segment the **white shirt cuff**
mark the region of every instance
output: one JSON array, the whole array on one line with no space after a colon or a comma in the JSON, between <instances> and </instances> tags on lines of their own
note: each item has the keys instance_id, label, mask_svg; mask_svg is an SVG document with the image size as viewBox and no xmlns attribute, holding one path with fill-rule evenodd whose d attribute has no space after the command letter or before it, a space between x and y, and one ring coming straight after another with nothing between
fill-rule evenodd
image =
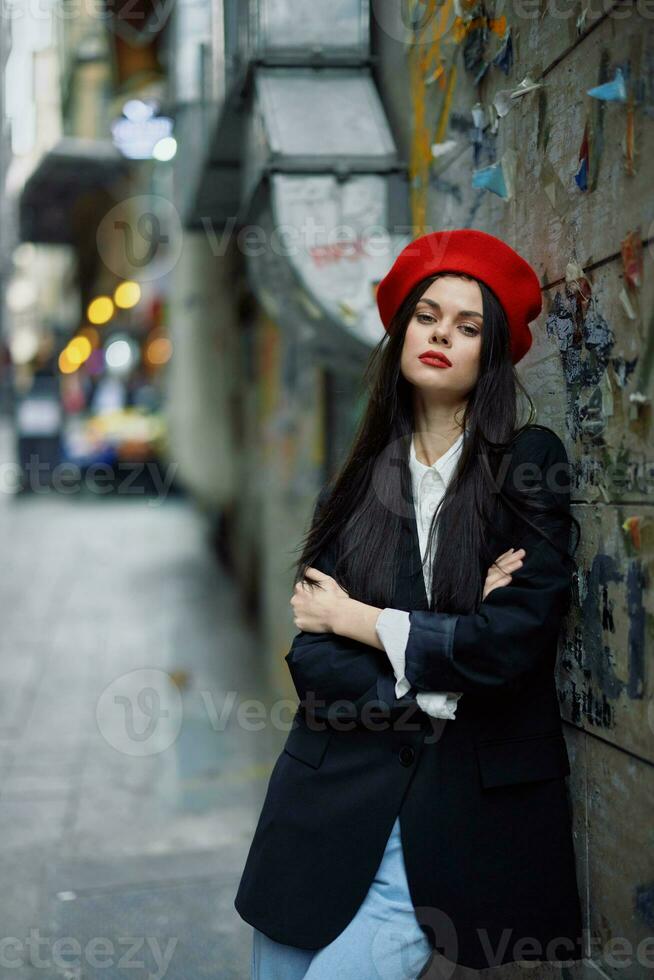
<instances>
[{"instance_id":1,"label":"white shirt cuff","mask_svg":"<svg viewBox=\"0 0 654 980\"><path fill-rule=\"evenodd\" d=\"M410 690L411 684L405 676L405 654L410 628L409 612L386 607L379 615L376 622L376 633L386 652L396 678L395 693L399 699ZM416 700L420 708L428 714L434 717L449 719L454 719L458 700L462 696L462 692L418 692Z\"/></svg>"},{"instance_id":2,"label":"white shirt cuff","mask_svg":"<svg viewBox=\"0 0 654 980\"><path fill-rule=\"evenodd\" d=\"M390 608L385 608L379 615L376 622L376 632L378 637L383 645L396 677L395 695L399 698L408 692L411 686L404 675L405 667L405 652L410 630L409 612Z\"/></svg>"}]
</instances>

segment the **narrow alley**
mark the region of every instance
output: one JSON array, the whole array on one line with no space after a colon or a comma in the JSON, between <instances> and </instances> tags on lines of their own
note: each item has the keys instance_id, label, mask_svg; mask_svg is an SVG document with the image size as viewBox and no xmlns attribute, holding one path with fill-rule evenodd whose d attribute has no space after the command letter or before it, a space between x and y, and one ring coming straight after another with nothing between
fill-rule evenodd
<instances>
[{"instance_id":1,"label":"narrow alley","mask_svg":"<svg viewBox=\"0 0 654 980\"><path fill-rule=\"evenodd\" d=\"M238 615L235 591L211 552L202 520L182 497L93 499L49 493L14 497L4 493L0 499L0 530L5 558L0 585L3 618L0 692L3 706L0 728L0 840L5 886L2 891L3 950L0 976L49 978L128 975L135 977L244 977L248 968L249 930L233 909L233 896L278 741L285 739L282 730L239 722L238 703L251 697L266 703L266 691L256 687L257 655L249 628ZM3 464L8 465L8 432L3 432Z\"/></svg>"}]
</instances>

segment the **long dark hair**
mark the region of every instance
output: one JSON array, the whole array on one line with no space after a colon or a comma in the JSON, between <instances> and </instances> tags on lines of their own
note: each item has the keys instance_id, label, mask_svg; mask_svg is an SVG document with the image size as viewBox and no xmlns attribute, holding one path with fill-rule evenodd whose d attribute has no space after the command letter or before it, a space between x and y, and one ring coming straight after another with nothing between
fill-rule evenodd
<instances>
[{"instance_id":1,"label":"long dark hair","mask_svg":"<svg viewBox=\"0 0 654 980\"><path fill-rule=\"evenodd\" d=\"M399 370L405 335L419 300L441 273L422 280L408 295L393 318L390 329L372 352L362 380L370 395L348 457L332 481L323 508L300 545L301 554L296 564L294 583L305 579L306 568L315 562L323 549L336 543L338 556L333 576L353 598L382 608L393 604L398 564L396 559L404 520L410 515L412 495L408 458L414 427L412 387ZM438 528L432 566L431 608L442 612L463 613L473 612L480 602L487 568L496 556L488 552L487 529L495 525L500 499L543 537L552 540L538 525L544 506L496 480L502 457L521 430L531 425L536 413L532 400L517 375L510 356L509 330L504 311L493 290L477 279L483 298L483 325L479 377L458 420L465 431L462 450L446 492L434 514L430 527L428 555ZM520 388L530 407L528 421L517 426L517 392ZM572 515L559 508L562 520L575 522L579 537L580 525ZM556 509L556 501L545 510ZM530 510L536 521L525 515Z\"/></svg>"}]
</instances>

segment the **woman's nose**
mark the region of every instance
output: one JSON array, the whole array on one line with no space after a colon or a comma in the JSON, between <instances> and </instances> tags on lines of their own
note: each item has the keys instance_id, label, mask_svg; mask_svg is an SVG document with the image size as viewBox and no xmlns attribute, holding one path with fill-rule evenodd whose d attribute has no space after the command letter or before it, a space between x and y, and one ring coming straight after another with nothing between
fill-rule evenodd
<instances>
[{"instance_id":1,"label":"woman's nose","mask_svg":"<svg viewBox=\"0 0 654 980\"><path fill-rule=\"evenodd\" d=\"M433 331L432 339L442 343L449 344L450 340L449 335L449 330L440 326Z\"/></svg>"}]
</instances>

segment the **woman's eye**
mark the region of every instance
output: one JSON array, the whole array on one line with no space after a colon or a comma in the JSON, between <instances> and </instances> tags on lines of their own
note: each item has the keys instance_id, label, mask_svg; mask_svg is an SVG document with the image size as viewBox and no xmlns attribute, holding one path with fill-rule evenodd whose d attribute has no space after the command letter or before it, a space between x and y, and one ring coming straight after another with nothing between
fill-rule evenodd
<instances>
[{"instance_id":1,"label":"woman's eye","mask_svg":"<svg viewBox=\"0 0 654 980\"><path fill-rule=\"evenodd\" d=\"M476 336L479 332L479 328L473 324L461 324L461 326L465 331L467 336ZM416 315L417 320L422 323L435 323L436 321L434 317L429 314L420 313Z\"/></svg>"}]
</instances>

